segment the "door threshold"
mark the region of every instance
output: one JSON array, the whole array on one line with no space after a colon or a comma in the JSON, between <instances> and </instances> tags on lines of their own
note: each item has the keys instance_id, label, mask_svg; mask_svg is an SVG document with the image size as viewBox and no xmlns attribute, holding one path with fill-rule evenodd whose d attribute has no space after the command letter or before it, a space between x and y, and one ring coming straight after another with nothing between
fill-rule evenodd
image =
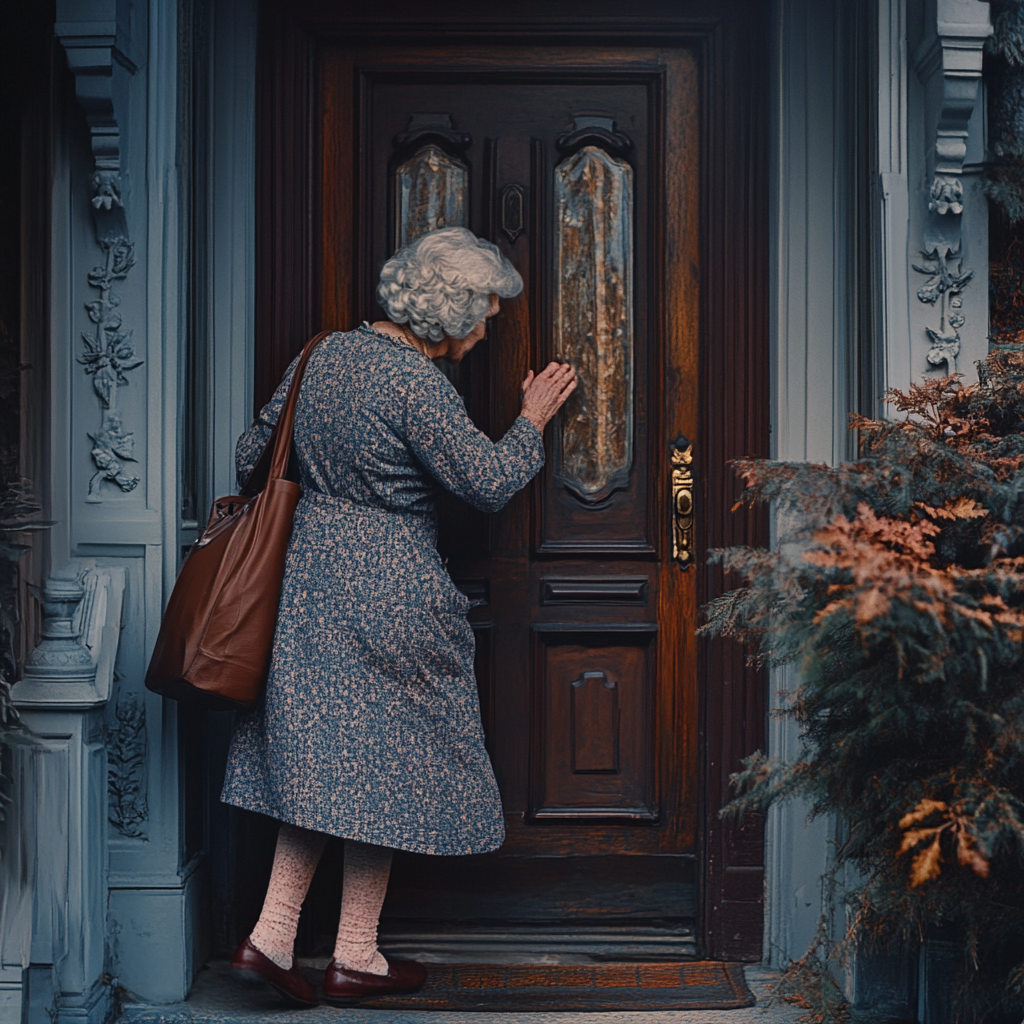
<instances>
[{"instance_id":1,"label":"door threshold","mask_svg":"<svg viewBox=\"0 0 1024 1024\"><path fill-rule=\"evenodd\" d=\"M428 926L420 922L396 923L381 929L380 947L385 953L431 963L524 964L583 964L599 962L653 962L695 959L697 955L694 926L690 923L666 926L638 925L610 925L599 927L556 925L484 925Z\"/></svg>"}]
</instances>

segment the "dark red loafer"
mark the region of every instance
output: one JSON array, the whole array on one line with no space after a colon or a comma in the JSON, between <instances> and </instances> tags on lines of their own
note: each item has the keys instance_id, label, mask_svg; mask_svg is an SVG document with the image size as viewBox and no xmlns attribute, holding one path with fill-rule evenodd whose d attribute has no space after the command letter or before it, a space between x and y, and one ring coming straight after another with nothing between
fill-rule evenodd
<instances>
[{"instance_id":1,"label":"dark red loafer","mask_svg":"<svg viewBox=\"0 0 1024 1024\"><path fill-rule=\"evenodd\" d=\"M319 1002L315 989L294 964L288 971L284 970L262 953L246 938L238 948L231 960L231 966L237 975L248 981L261 981L270 985L288 1004L298 1007L308 1007L317 1006Z\"/></svg>"},{"instance_id":2,"label":"dark red loafer","mask_svg":"<svg viewBox=\"0 0 1024 1024\"><path fill-rule=\"evenodd\" d=\"M363 1000L398 994L407 994L417 991L424 983L426 976L426 968L418 962L386 957L389 969L386 976L352 970L332 960L325 973L323 987L324 1000L334 1005L351 1005Z\"/></svg>"}]
</instances>

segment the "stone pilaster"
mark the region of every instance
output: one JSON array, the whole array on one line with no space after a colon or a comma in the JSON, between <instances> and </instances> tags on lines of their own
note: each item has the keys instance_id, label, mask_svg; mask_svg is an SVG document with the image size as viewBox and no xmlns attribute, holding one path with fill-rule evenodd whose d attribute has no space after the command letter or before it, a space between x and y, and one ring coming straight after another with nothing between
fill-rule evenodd
<instances>
[{"instance_id":1,"label":"stone pilaster","mask_svg":"<svg viewBox=\"0 0 1024 1024\"><path fill-rule=\"evenodd\" d=\"M44 584L42 641L26 660L22 679L11 691L22 727L5 735L13 799L5 826L5 913L2 953L4 966L20 964L24 970L21 1019L29 1024L101 1024L113 1010L113 990L105 980L107 777L104 710L109 698L120 631L125 578L123 568L97 568L91 561L79 560L52 575Z\"/></svg>"}]
</instances>

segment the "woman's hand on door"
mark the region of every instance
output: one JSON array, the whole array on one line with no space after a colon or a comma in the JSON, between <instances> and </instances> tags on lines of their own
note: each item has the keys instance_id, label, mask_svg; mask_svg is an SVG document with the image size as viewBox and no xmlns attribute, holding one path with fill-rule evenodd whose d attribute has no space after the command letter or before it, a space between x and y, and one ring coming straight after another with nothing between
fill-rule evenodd
<instances>
[{"instance_id":1,"label":"woman's hand on door","mask_svg":"<svg viewBox=\"0 0 1024 1024\"><path fill-rule=\"evenodd\" d=\"M568 364L553 361L536 376L531 369L521 387L522 401L521 414L528 419L541 431L564 403L577 386L576 371Z\"/></svg>"}]
</instances>

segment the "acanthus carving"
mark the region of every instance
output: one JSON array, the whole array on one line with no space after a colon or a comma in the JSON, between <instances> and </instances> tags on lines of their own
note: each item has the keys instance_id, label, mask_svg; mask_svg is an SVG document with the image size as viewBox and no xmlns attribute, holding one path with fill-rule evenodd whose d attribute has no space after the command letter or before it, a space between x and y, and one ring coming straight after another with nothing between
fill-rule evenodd
<instances>
[{"instance_id":1,"label":"acanthus carving","mask_svg":"<svg viewBox=\"0 0 1024 1024\"><path fill-rule=\"evenodd\" d=\"M147 794L146 761L147 736L145 707L134 692L127 691L118 698L115 713L116 725L107 727L108 787L108 819L120 834L128 838L146 838L141 827L149 818Z\"/></svg>"}]
</instances>

